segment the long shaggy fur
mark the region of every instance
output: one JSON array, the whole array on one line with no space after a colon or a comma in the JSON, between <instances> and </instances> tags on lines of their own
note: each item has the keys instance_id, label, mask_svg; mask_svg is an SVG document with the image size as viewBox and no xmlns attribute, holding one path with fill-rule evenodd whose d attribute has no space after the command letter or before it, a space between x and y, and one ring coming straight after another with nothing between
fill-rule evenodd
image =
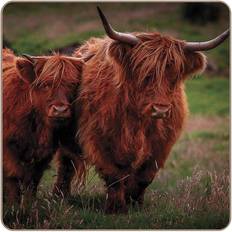
<instances>
[{"instance_id":1,"label":"long shaggy fur","mask_svg":"<svg viewBox=\"0 0 232 232\"><path fill-rule=\"evenodd\" d=\"M59 146L63 136L66 138L64 146L69 147L72 140L68 140L68 135L72 129L68 128L64 128L61 130L54 130L46 124L42 110L38 108L40 105L35 105L35 102L43 102L44 95L43 90L38 92L37 88L49 82L52 83L53 89L58 88L66 88L66 92L70 92L71 87L76 89L80 82L81 67L76 65L67 58L63 56L56 54L42 61L39 61L34 64L36 78L31 84L26 82L21 75L23 73L27 71L27 67L22 65L20 74L17 66L17 60L23 59L15 56L10 50L3 50L3 141L3 162L4 192L10 203L18 201L22 192L19 191L21 183L25 189L30 188L35 195L36 189L44 170L48 165ZM70 127L75 127L75 124ZM80 162L84 162L82 159Z\"/></svg>"},{"instance_id":2,"label":"long shaggy fur","mask_svg":"<svg viewBox=\"0 0 232 232\"><path fill-rule=\"evenodd\" d=\"M188 111L184 89L184 81L187 75L203 69L205 65L205 57L200 53L186 53L183 49L184 42L156 33L136 34L142 42L133 47L106 38L100 39L92 39L75 52L75 56L89 57L83 71L83 77L78 104L81 108L78 137L89 162L93 164L106 182L108 194L106 206L107 211L125 210L125 201L131 198L135 200L142 201L145 188L153 179L157 171L162 167L172 147L180 135ZM171 114L169 118L155 119L151 116L152 112L152 106L156 104L164 105L167 103L171 104ZM112 185L115 180L117 184Z\"/></svg>"}]
</instances>

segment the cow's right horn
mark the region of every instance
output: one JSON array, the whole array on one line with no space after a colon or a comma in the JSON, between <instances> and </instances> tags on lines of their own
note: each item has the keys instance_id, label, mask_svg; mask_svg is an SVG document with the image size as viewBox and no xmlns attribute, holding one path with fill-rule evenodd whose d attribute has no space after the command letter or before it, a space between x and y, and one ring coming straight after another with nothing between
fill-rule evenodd
<instances>
[{"instance_id":1,"label":"cow's right horn","mask_svg":"<svg viewBox=\"0 0 232 232\"><path fill-rule=\"evenodd\" d=\"M98 12L105 30L107 34L111 39L122 42L122 43L126 43L130 45L135 46L139 41L139 39L135 36L131 34L118 32L114 30L111 26L103 13L99 7L97 7Z\"/></svg>"},{"instance_id":2,"label":"cow's right horn","mask_svg":"<svg viewBox=\"0 0 232 232\"><path fill-rule=\"evenodd\" d=\"M190 51L206 51L214 48L221 44L229 35L230 33L229 29L227 30L215 38L211 40L202 42L186 42L184 49Z\"/></svg>"}]
</instances>

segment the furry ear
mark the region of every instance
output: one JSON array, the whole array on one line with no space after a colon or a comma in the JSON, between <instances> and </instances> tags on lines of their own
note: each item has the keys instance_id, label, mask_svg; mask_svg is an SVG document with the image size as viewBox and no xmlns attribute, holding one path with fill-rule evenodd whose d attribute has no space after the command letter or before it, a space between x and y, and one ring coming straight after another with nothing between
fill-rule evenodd
<instances>
[{"instance_id":1,"label":"furry ear","mask_svg":"<svg viewBox=\"0 0 232 232\"><path fill-rule=\"evenodd\" d=\"M186 59L185 66L185 74L188 75L199 73L203 72L205 70L207 62L206 60L206 56L203 53L199 52L189 52L185 54Z\"/></svg>"},{"instance_id":2,"label":"furry ear","mask_svg":"<svg viewBox=\"0 0 232 232\"><path fill-rule=\"evenodd\" d=\"M73 57L71 58L69 58L72 63L81 74L82 71L82 67L84 63L82 59Z\"/></svg>"},{"instance_id":3,"label":"furry ear","mask_svg":"<svg viewBox=\"0 0 232 232\"><path fill-rule=\"evenodd\" d=\"M114 58L114 59L117 63L122 64L125 59L127 59L127 56L126 55L129 49L131 49L131 46L129 45L120 43L120 42L115 41L111 43L108 50L109 55Z\"/></svg>"},{"instance_id":4,"label":"furry ear","mask_svg":"<svg viewBox=\"0 0 232 232\"><path fill-rule=\"evenodd\" d=\"M32 62L26 59L22 58L18 58L16 61L16 68L20 77L21 77L21 79L28 83L32 83L33 82L35 78L34 67Z\"/></svg>"}]
</instances>

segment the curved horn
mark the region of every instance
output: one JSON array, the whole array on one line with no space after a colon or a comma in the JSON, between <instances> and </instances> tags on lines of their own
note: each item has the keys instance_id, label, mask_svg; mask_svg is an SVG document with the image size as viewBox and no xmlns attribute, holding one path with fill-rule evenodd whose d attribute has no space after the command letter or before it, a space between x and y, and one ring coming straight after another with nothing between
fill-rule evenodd
<instances>
[{"instance_id":1,"label":"curved horn","mask_svg":"<svg viewBox=\"0 0 232 232\"><path fill-rule=\"evenodd\" d=\"M34 63L35 60L34 60L33 56L31 56L27 54L22 54L22 57L26 58L28 60L32 63Z\"/></svg>"},{"instance_id":2,"label":"curved horn","mask_svg":"<svg viewBox=\"0 0 232 232\"><path fill-rule=\"evenodd\" d=\"M34 62L40 59L42 60L49 57L50 56L33 56L26 54L22 54L22 57L26 58L28 60L33 63L36 63Z\"/></svg>"},{"instance_id":3,"label":"curved horn","mask_svg":"<svg viewBox=\"0 0 232 232\"><path fill-rule=\"evenodd\" d=\"M229 35L230 32L229 29L227 30L215 38L211 40L203 42L187 42L185 46L184 47L185 50L192 51L206 51L214 48L221 44Z\"/></svg>"},{"instance_id":4,"label":"curved horn","mask_svg":"<svg viewBox=\"0 0 232 232\"><path fill-rule=\"evenodd\" d=\"M131 34L118 32L113 29L107 20L105 16L99 7L97 5L97 9L103 25L106 32L109 37L114 40L129 44L133 46L137 44L139 41L139 39L135 36Z\"/></svg>"}]
</instances>

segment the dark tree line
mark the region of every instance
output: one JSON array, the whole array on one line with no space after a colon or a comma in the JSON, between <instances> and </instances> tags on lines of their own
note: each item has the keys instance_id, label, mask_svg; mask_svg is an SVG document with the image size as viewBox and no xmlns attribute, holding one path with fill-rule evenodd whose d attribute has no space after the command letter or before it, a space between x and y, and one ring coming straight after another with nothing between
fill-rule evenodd
<instances>
[{"instance_id":1,"label":"dark tree line","mask_svg":"<svg viewBox=\"0 0 232 232\"><path fill-rule=\"evenodd\" d=\"M220 16L221 12L221 8L219 4L210 3L204 2L206 3L186 3L183 5L182 12L183 18L193 23L204 24L208 22L214 22L218 20Z\"/></svg>"}]
</instances>

